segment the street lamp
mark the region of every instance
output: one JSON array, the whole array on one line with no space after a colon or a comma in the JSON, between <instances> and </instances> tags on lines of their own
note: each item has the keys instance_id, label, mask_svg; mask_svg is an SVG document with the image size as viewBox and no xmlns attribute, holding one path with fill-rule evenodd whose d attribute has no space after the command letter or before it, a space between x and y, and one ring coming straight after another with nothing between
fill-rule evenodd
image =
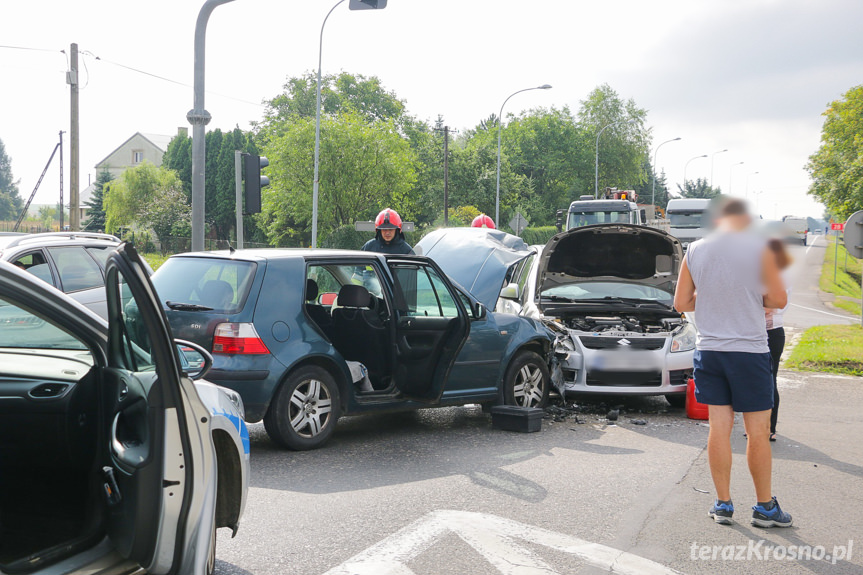
<instances>
[{"instance_id":1,"label":"street lamp","mask_svg":"<svg viewBox=\"0 0 863 575\"><path fill-rule=\"evenodd\" d=\"M608 128L614 126L622 124L628 124L636 122L635 118L630 120L626 120L615 122L608 124L601 129L597 135L596 139L595 150L595 198L598 198L598 161L599 157L598 150L599 142L601 134Z\"/></svg>"},{"instance_id":2,"label":"street lamp","mask_svg":"<svg viewBox=\"0 0 863 575\"><path fill-rule=\"evenodd\" d=\"M697 159L709 157L705 154L703 155L696 156L688 160L685 164L684 169L684 173L683 188L684 192L686 191L686 187L687 177L686 175L688 166L691 162Z\"/></svg>"},{"instance_id":3,"label":"street lamp","mask_svg":"<svg viewBox=\"0 0 863 575\"><path fill-rule=\"evenodd\" d=\"M192 251L204 251L205 206L205 128L212 116L205 110L205 64L206 28L210 15L217 6L233 1L234 0L206 0L199 12L196 23L194 41L194 54L193 109L187 113L187 119L192 125L192 182L191 247Z\"/></svg>"},{"instance_id":4,"label":"street lamp","mask_svg":"<svg viewBox=\"0 0 863 575\"><path fill-rule=\"evenodd\" d=\"M716 155L721 153L728 152L728 149L725 149L714 152L711 156L711 166L710 185L712 189L713 184L714 166L715 157Z\"/></svg>"},{"instance_id":5,"label":"street lamp","mask_svg":"<svg viewBox=\"0 0 863 575\"><path fill-rule=\"evenodd\" d=\"M654 160L652 168L653 172L652 196L652 200L651 204L655 206L655 195L656 173L656 160L659 149L664 145L671 142L682 140L681 136L673 139L667 140L658 145L655 149L654 154Z\"/></svg>"},{"instance_id":6,"label":"street lamp","mask_svg":"<svg viewBox=\"0 0 863 575\"><path fill-rule=\"evenodd\" d=\"M733 169L738 166L742 165L746 162L741 161L740 162L733 164L729 167L729 178L728 195L731 195L732 189L732 185Z\"/></svg>"},{"instance_id":7,"label":"street lamp","mask_svg":"<svg viewBox=\"0 0 863 575\"><path fill-rule=\"evenodd\" d=\"M317 241L318 202L319 188L319 165L320 143L321 105L322 79L322 53L324 29L328 19L334 10L347 0L339 0L329 11L322 22L319 41L319 59L317 72L316 93L316 113L314 159L313 191L312 206L312 232L311 247L316 249ZM361 0L357 2L351 2L350 6L351 10L358 9L382 9L386 7L386 2L370 2Z\"/></svg>"},{"instance_id":8,"label":"street lamp","mask_svg":"<svg viewBox=\"0 0 863 575\"><path fill-rule=\"evenodd\" d=\"M495 225L500 226L499 211L500 187L501 155L501 134L503 118L503 113L504 107L510 98L520 93L533 90L547 90L553 87L548 84L544 84L540 86L519 90L513 93L505 99L500 109L498 120L498 136L497 159L496 186L495 219Z\"/></svg>"},{"instance_id":9,"label":"street lamp","mask_svg":"<svg viewBox=\"0 0 863 575\"><path fill-rule=\"evenodd\" d=\"M749 179L751 176L759 174L761 172L756 171L748 174L747 175L745 187L745 198L748 198L749 183Z\"/></svg>"}]
</instances>

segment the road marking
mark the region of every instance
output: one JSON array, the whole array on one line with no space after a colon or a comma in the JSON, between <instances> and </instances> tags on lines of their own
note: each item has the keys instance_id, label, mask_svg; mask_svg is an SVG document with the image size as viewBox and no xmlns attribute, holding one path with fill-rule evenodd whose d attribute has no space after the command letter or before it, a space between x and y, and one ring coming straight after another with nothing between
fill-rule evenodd
<instances>
[{"instance_id":1,"label":"road marking","mask_svg":"<svg viewBox=\"0 0 863 575\"><path fill-rule=\"evenodd\" d=\"M817 236L815 236L815 238L811 244L806 248L805 253L807 255L812 247L818 242L818 240L821 236L819 235Z\"/></svg>"},{"instance_id":2,"label":"road marking","mask_svg":"<svg viewBox=\"0 0 863 575\"><path fill-rule=\"evenodd\" d=\"M830 316L840 318L852 322L856 322L856 318L850 318L847 316L835 314L797 304L792 303L789 305L796 307Z\"/></svg>"},{"instance_id":3,"label":"road marking","mask_svg":"<svg viewBox=\"0 0 863 575\"><path fill-rule=\"evenodd\" d=\"M617 549L489 514L449 510L437 510L428 514L330 570L324 575L416 575L407 564L449 533L454 533L481 555L503 575L557 575L556 571L527 547L519 545L518 541L542 546L578 557L586 563L611 573L623 575L679 575L679 572L645 558Z\"/></svg>"}]
</instances>

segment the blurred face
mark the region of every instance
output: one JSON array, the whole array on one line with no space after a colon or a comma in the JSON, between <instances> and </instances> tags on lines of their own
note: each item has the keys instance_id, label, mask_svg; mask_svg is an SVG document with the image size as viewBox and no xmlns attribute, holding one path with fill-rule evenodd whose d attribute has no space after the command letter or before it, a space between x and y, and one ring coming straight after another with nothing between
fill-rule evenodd
<instances>
[{"instance_id":1,"label":"blurred face","mask_svg":"<svg viewBox=\"0 0 863 575\"><path fill-rule=\"evenodd\" d=\"M384 241L390 243L395 237L397 229L381 229L380 231Z\"/></svg>"}]
</instances>

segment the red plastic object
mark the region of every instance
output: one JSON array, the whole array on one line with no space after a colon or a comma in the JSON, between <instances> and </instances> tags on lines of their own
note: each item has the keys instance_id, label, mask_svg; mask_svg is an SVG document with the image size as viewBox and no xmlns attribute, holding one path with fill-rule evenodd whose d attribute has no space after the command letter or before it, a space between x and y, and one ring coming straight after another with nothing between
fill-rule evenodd
<instances>
[{"instance_id":1,"label":"red plastic object","mask_svg":"<svg viewBox=\"0 0 863 575\"><path fill-rule=\"evenodd\" d=\"M703 420L708 420L709 416L708 405L698 402L695 395L695 384L694 379L690 378L687 385L686 402L686 411L687 415L690 419Z\"/></svg>"},{"instance_id":2,"label":"red plastic object","mask_svg":"<svg viewBox=\"0 0 863 575\"><path fill-rule=\"evenodd\" d=\"M321 305L327 306L331 306L337 297L337 293L328 292L321 295L320 300Z\"/></svg>"}]
</instances>

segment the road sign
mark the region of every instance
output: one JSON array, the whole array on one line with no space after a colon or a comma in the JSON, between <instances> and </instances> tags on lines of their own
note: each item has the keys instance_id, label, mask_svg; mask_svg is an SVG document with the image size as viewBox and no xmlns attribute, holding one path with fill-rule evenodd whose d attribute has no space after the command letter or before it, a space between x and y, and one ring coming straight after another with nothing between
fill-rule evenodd
<instances>
[{"instance_id":1,"label":"road sign","mask_svg":"<svg viewBox=\"0 0 863 575\"><path fill-rule=\"evenodd\" d=\"M844 244L849 254L858 259L863 258L863 209L853 214L844 225Z\"/></svg>"},{"instance_id":2,"label":"road sign","mask_svg":"<svg viewBox=\"0 0 863 575\"><path fill-rule=\"evenodd\" d=\"M842 231L844 230L845 224L843 223L831 223L831 230L836 231Z\"/></svg>"},{"instance_id":3,"label":"road sign","mask_svg":"<svg viewBox=\"0 0 863 575\"><path fill-rule=\"evenodd\" d=\"M528 220L518 211L509 223L510 228L514 231L516 235L520 235L529 224Z\"/></svg>"}]
</instances>

